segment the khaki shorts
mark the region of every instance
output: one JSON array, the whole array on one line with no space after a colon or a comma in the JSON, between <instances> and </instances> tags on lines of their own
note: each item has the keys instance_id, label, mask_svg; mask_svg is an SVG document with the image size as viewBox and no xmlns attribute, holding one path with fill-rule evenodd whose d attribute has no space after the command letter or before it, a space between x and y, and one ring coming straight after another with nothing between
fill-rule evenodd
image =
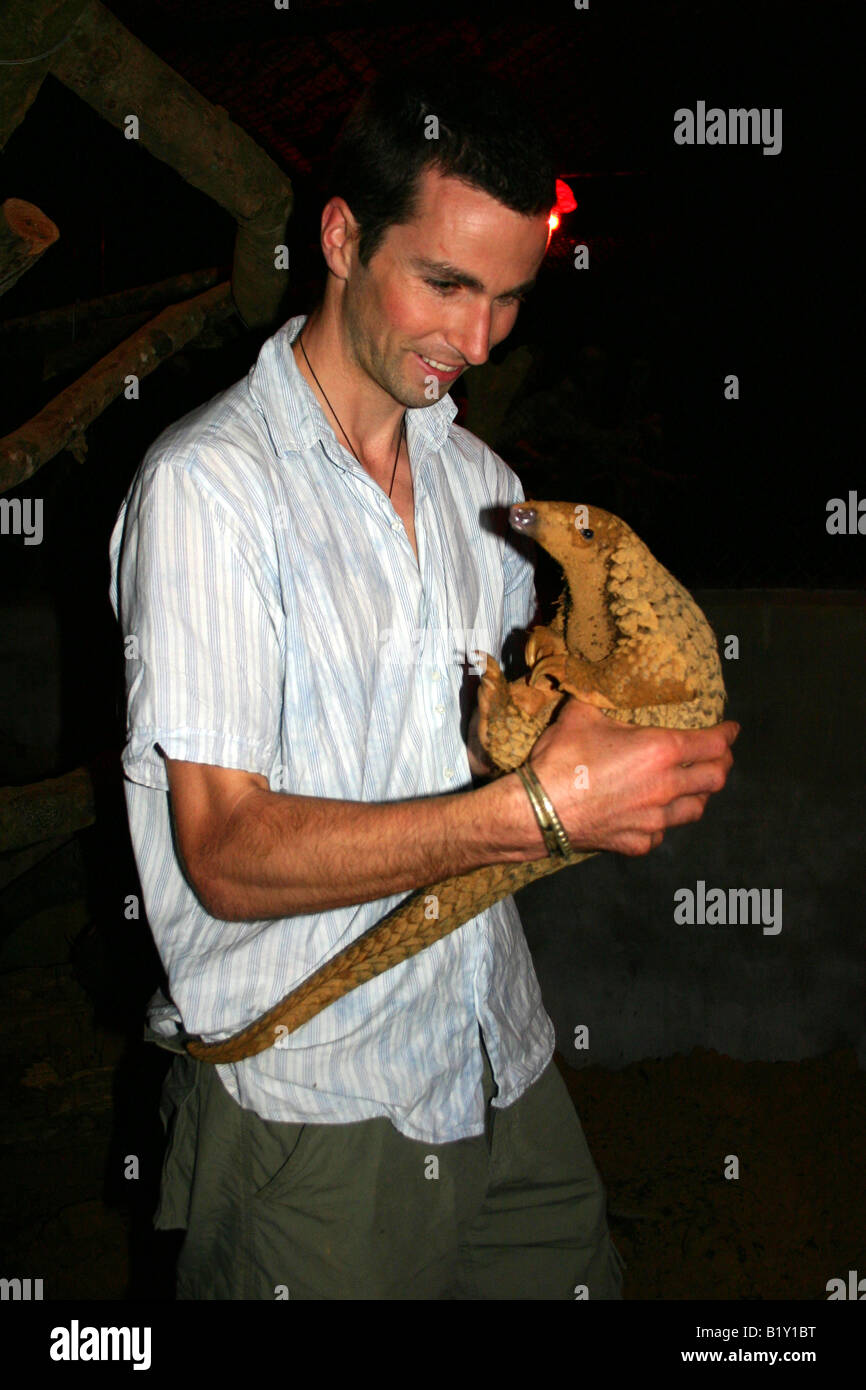
<instances>
[{"instance_id":1,"label":"khaki shorts","mask_svg":"<svg viewBox=\"0 0 866 1390\"><path fill-rule=\"evenodd\" d=\"M385 1116L341 1125L270 1122L238 1106L223 1087L215 1067L178 1054L164 1083L162 1115L168 1138L156 1228L186 1228L177 1271L177 1299L499 1300L620 1299L624 1264L607 1231L605 1192L568 1092L553 1060L534 1084L506 1110L489 1105L497 1089L479 1030L484 1066L486 1134L438 1145L404 1137Z\"/></svg>"}]
</instances>

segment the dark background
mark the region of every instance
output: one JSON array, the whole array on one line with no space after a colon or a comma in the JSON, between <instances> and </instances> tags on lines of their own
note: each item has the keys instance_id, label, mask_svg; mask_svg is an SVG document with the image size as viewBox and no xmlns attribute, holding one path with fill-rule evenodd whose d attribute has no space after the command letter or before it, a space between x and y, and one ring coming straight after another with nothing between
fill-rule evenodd
<instances>
[{"instance_id":1,"label":"dark background","mask_svg":"<svg viewBox=\"0 0 866 1390\"><path fill-rule=\"evenodd\" d=\"M856 489L863 475L853 429L854 228L850 93L844 74L852 6L839 4L819 18L810 5L607 4L582 12L561 4L524 7L439 5L430 20L392 4L297 3L284 12L262 3L120 1L111 8L153 50L253 136L292 177L297 203L288 231L293 269L283 317L310 310L323 279L318 220L327 195L319 175L336 132L377 65L396 59L472 57L514 86L546 130L579 205L555 233L538 285L492 362L526 343L534 354L531 376L491 443L518 472L528 495L580 497L622 515L688 588L860 588L864 571L860 538L826 534L827 501ZM20 424L78 376L83 364L64 370L64 351L76 351L76 331L49 346L26 326L31 314L210 265L231 266L233 219L49 76L0 163L3 189L42 208L61 227L61 239L3 300L0 327L1 432ZM104 747L109 691L121 675L108 597L107 541L118 506L145 449L162 428L246 373L264 336L241 332L219 352L187 347L143 382L139 402L115 401L88 432L89 454L84 466L64 451L16 492L44 498L45 539L38 548L8 536L0 550L0 582L7 592L46 596L59 621L66 715L55 751L0 741L0 777L21 781L62 770ZM754 146L680 147L673 142L673 112L700 99L717 106L783 107L783 148L775 157ZM542 556L538 573L542 599L553 599L560 579ZM464 423L473 382L470 370L454 388ZM573 268L573 246L584 241L591 248L588 273ZM722 382L729 371L740 376L740 400L725 401Z\"/></svg>"},{"instance_id":2,"label":"dark background","mask_svg":"<svg viewBox=\"0 0 866 1390\"><path fill-rule=\"evenodd\" d=\"M667 1058L696 1044L738 1058L835 1059L817 1081L823 1095L845 1096L845 1119L863 1126L862 1035L862 917L863 537L826 534L827 500L866 486L855 416L860 150L854 135L853 5L624 3L502 5L293 3L287 12L261 0L113 0L109 7L140 39L241 126L291 175L297 204L287 234L293 265L282 318L310 309L323 279L318 236L324 161L348 109L380 66L397 58L470 59L513 84L548 133L579 206L556 231L536 289L492 363L527 345L532 372L489 442L519 474L528 495L585 500L621 514L704 605L719 634L739 634L744 658L726 665L731 715L744 723L734 774L699 826L681 831L645 862L602 859L527 891L520 905L561 1050L578 1023L591 1023L594 1052L568 1061L622 1068L635 1057ZM246 373L264 336L240 330L220 349L191 344L142 381L139 402L115 401L89 430L86 462L62 452L12 495L44 498L46 538L38 548L10 535L0 543L0 785L36 781L87 763L99 772L98 821L0 895L8 1102L14 1111L1 1222L24 1250L47 1251L72 1286L85 1277L70 1254L82 1239L107 1242L104 1271L89 1288L119 1287L104 1213L127 1213L134 1297L169 1285L148 1230L161 1144L155 1104L165 1058L140 1046L141 1018L160 971L145 922L125 922L121 904L137 887L117 767L125 732L120 635L107 599L109 531L143 452L164 427ZM49 344L27 325L33 314L211 265L230 273L233 219L49 77L0 161L1 194L31 200L59 225L62 238L0 304L0 434L19 426L89 366L77 333ZM824 1279L843 1274L866 1245L862 1186L827 1178L825 1149L850 1150L838 1114L818 1116L807 1088L782 1108L808 1113L807 1134L785 1139L789 1150L821 1138L810 1190L831 1190L838 1208L807 1213L830 1244L789 1253L787 1265L744 1286L709 1263L696 1283L696 1236L667 1285L646 1274L643 1296L787 1297L823 1298ZM670 890L699 876L715 884L785 886L786 930L774 940L753 929L693 936L686 950L670 931ZM783 107L783 149L774 157L755 147L676 147L672 113L701 101L720 107ZM610 1073L602 1069L601 1089L578 1099L594 1151L626 1223L614 1233L640 1269L640 1222L653 1219L615 1165L635 1144L603 1111ZM150 1156L150 1172L133 1201L119 1171L128 1151ZM737 1072L729 1115L768 1113ZM63 1177L33 1157L47 1135L69 1155ZM38 1220L21 1235L15 1194L29 1177ZM468 371L453 392L469 428L480 396ZM559 577L541 557L538 589L548 602ZM580 873L580 935L566 931ZM589 244L590 271L573 269L573 246ZM723 377L739 375L741 400L724 401ZM100 1198L82 1196L99 1165L105 1164ZM761 1201L785 1186L771 1164ZM815 1257L812 1283L787 1279ZM651 1116L662 1134L673 1128L657 1105ZM722 1094L700 1073L695 1094Z\"/></svg>"}]
</instances>

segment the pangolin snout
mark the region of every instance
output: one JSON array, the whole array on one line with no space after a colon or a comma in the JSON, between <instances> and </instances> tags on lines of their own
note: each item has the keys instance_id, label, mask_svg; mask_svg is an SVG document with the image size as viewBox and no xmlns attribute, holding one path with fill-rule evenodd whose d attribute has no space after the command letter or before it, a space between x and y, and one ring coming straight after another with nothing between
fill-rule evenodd
<instances>
[{"instance_id":1,"label":"pangolin snout","mask_svg":"<svg viewBox=\"0 0 866 1390\"><path fill-rule=\"evenodd\" d=\"M513 504L509 509L509 522L513 529L531 535L538 520L538 512L532 504L525 502Z\"/></svg>"}]
</instances>

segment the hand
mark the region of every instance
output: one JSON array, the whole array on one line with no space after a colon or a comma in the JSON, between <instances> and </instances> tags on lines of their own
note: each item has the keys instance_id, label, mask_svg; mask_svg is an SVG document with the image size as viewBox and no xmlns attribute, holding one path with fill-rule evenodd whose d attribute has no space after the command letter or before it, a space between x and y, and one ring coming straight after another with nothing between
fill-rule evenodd
<instances>
[{"instance_id":1,"label":"hand","mask_svg":"<svg viewBox=\"0 0 866 1390\"><path fill-rule=\"evenodd\" d=\"M577 851L608 850L632 856L643 855L660 844L667 828L696 821L701 818L709 796L723 788L733 762L731 747L741 727L729 720L710 729L685 731L630 726L609 718L594 708L569 697L551 726L539 737L529 760ZM585 769L584 786L577 769Z\"/></svg>"}]
</instances>

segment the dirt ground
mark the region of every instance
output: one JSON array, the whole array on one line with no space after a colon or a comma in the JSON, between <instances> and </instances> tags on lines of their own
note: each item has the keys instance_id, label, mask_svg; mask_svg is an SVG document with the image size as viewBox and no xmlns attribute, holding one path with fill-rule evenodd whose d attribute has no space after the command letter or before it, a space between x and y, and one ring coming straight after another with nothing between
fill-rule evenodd
<instances>
[{"instance_id":1,"label":"dirt ground","mask_svg":"<svg viewBox=\"0 0 866 1390\"><path fill-rule=\"evenodd\" d=\"M615 1243L626 1261L625 1298L652 1300L826 1300L828 1279L846 1278L850 1268L866 1274L866 1203L862 1179L866 1143L866 1074L859 1069L853 1048L798 1062L743 1062L698 1047L688 1055L635 1063L618 1072L593 1067L578 1072L560 1065L608 1191L609 1221ZM739 1179L724 1177L728 1154L739 1159Z\"/></svg>"}]
</instances>

